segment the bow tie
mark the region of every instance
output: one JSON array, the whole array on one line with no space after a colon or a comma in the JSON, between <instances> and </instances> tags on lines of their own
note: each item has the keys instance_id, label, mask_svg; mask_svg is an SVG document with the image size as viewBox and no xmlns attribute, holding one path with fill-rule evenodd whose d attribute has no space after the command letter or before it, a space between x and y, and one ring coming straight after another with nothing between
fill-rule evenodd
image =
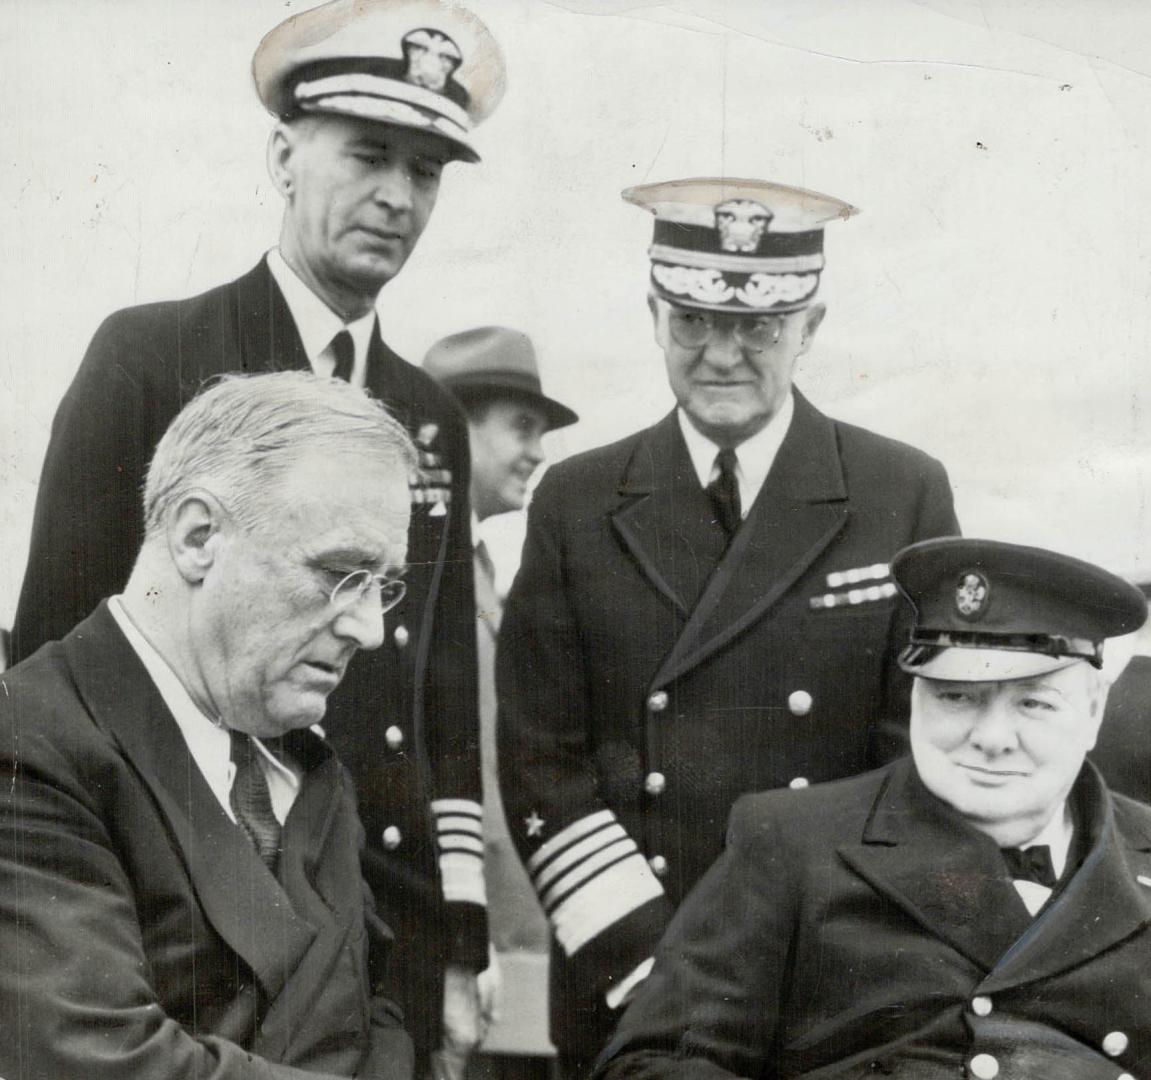
<instances>
[{"instance_id":1,"label":"bow tie","mask_svg":"<svg viewBox=\"0 0 1151 1080\"><path fill-rule=\"evenodd\" d=\"M1002 848L1001 853L1013 879L1033 882L1051 888L1055 887L1057 880L1051 859L1050 848L1046 845L1035 845L1026 849L1014 848Z\"/></svg>"}]
</instances>

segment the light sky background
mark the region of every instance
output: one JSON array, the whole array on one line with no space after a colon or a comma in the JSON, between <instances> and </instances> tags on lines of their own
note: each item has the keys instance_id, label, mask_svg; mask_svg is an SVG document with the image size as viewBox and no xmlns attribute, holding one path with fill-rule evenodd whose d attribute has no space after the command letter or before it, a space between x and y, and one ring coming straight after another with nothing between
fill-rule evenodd
<instances>
[{"instance_id":1,"label":"light sky background","mask_svg":"<svg viewBox=\"0 0 1151 1080\"><path fill-rule=\"evenodd\" d=\"M510 89L498 113L477 132L484 163L450 167L432 221L411 263L381 296L382 333L396 350L416 362L438 337L479 324L506 323L534 336L549 392L582 413L582 424L549 437L552 459L614 439L658 419L672 404L644 302L651 218L618 198L628 184L711 173L768 178L834 194L862 208L861 216L829 226L822 291L830 312L796 382L826 412L921 446L947 464L965 533L1041 544L1093 559L1127 575L1151 578L1151 366L1148 361L1151 252L1151 4L1130 0L686 0L649 6L618 0L473 0L507 53ZM308 5L297 0L0 0L0 63L5 74L0 185L0 329L0 625L10 624L23 571L36 484L54 410L100 320L123 305L194 294L245 272L277 237L281 204L266 175L263 151L271 124L250 87L249 57L265 30Z\"/></svg>"}]
</instances>

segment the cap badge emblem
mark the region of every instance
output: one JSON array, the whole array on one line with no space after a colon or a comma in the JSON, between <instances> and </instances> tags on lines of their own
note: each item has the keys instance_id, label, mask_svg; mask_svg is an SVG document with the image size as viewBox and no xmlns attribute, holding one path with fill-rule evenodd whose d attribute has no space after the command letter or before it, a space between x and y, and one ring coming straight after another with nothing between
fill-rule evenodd
<instances>
[{"instance_id":1,"label":"cap badge emblem","mask_svg":"<svg viewBox=\"0 0 1151 1080\"><path fill-rule=\"evenodd\" d=\"M987 580L980 574L974 571L967 571L962 574L956 590L955 599L956 609L961 617L972 620L980 618L987 602L989 587Z\"/></svg>"},{"instance_id":2,"label":"cap badge emblem","mask_svg":"<svg viewBox=\"0 0 1151 1080\"><path fill-rule=\"evenodd\" d=\"M409 32L402 39L401 43L406 67L404 75L405 81L436 92L443 92L448 81L462 62L462 53L452 38L435 29L421 28Z\"/></svg>"},{"instance_id":3,"label":"cap badge emblem","mask_svg":"<svg viewBox=\"0 0 1151 1080\"><path fill-rule=\"evenodd\" d=\"M731 199L717 205L714 210L716 228L719 233L721 249L726 252L755 253L773 215L766 207L755 201L743 199Z\"/></svg>"}]
</instances>

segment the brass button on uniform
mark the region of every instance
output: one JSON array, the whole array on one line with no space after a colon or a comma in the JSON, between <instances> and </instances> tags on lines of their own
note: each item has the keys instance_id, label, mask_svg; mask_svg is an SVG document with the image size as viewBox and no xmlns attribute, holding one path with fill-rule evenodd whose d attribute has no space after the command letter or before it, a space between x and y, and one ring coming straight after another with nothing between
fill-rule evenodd
<instances>
[{"instance_id":1,"label":"brass button on uniform","mask_svg":"<svg viewBox=\"0 0 1151 1080\"><path fill-rule=\"evenodd\" d=\"M977 1016L984 1017L988 1016L993 1010L992 1001L990 997L984 995L980 995L973 998L971 1002L971 1009Z\"/></svg>"},{"instance_id":2,"label":"brass button on uniform","mask_svg":"<svg viewBox=\"0 0 1151 1080\"><path fill-rule=\"evenodd\" d=\"M810 782L806 777L794 777L789 783L789 788L795 790L803 789L808 787Z\"/></svg>"},{"instance_id":3,"label":"brass button on uniform","mask_svg":"<svg viewBox=\"0 0 1151 1080\"><path fill-rule=\"evenodd\" d=\"M655 855L648 860L649 866L654 874L660 878L664 877L668 870L668 863L666 858L661 855Z\"/></svg>"},{"instance_id":4,"label":"brass button on uniform","mask_svg":"<svg viewBox=\"0 0 1151 1080\"><path fill-rule=\"evenodd\" d=\"M661 712L667 707L669 700L668 694L663 690L652 692L647 701L648 709L652 712Z\"/></svg>"},{"instance_id":5,"label":"brass button on uniform","mask_svg":"<svg viewBox=\"0 0 1151 1080\"><path fill-rule=\"evenodd\" d=\"M1112 1031L1105 1036L1102 1042L1102 1048L1105 1054L1114 1057L1121 1055L1126 1051L1129 1045L1129 1037L1123 1031Z\"/></svg>"},{"instance_id":6,"label":"brass button on uniform","mask_svg":"<svg viewBox=\"0 0 1151 1080\"><path fill-rule=\"evenodd\" d=\"M400 749L404 742L404 734L401 728L395 725L387 727L384 735L386 746L391 750L395 751Z\"/></svg>"},{"instance_id":7,"label":"brass button on uniform","mask_svg":"<svg viewBox=\"0 0 1151 1080\"><path fill-rule=\"evenodd\" d=\"M657 771L653 771L646 776L644 785L647 793L652 796L658 796L663 792L666 786L666 778L664 774Z\"/></svg>"},{"instance_id":8,"label":"brass button on uniform","mask_svg":"<svg viewBox=\"0 0 1151 1080\"><path fill-rule=\"evenodd\" d=\"M813 703L812 695L808 692L804 690L796 690L791 693L788 698L788 706L789 710L793 715L800 716L804 716L810 713Z\"/></svg>"},{"instance_id":9,"label":"brass button on uniform","mask_svg":"<svg viewBox=\"0 0 1151 1080\"><path fill-rule=\"evenodd\" d=\"M410 640L410 633L404 624L400 624L395 629L393 633L393 639L396 647L402 649L406 647Z\"/></svg>"},{"instance_id":10,"label":"brass button on uniform","mask_svg":"<svg viewBox=\"0 0 1151 1080\"><path fill-rule=\"evenodd\" d=\"M969 1072L979 1080L991 1080L998 1075L1000 1067L996 1058L990 1054L982 1053L973 1057L969 1063Z\"/></svg>"},{"instance_id":11,"label":"brass button on uniform","mask_svg":"<svg viewBox=\"0 0 1151 1080\"><path fill-rule=\"evenodd\" d=\"M402 835L397 826L387 826L382 833L382 842L385 849L390 851L395 850L400 846L402 839Z\"/></svg>"}]
</instances>

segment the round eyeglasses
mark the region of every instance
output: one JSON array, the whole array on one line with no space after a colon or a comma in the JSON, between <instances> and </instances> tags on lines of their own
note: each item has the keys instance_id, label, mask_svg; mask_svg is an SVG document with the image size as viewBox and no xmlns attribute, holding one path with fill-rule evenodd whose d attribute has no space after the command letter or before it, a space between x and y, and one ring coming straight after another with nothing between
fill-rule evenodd
<instances>
[{"instance_id":1,"label":"round eyeglasses","mask_svg":"<svg viewBox=\"0 0 1151 1080\"><path fill-rule=\"evenodd\" d=\"M348 573L332 590L329 601L336 610L343 611L353 606L371 591L379 600L382 615L396 606L403 598L406 592L406 583L400 578L389 578L375 574L365 568Z\"/></svg>"},{"instance_id":2,"label":"round eyeglasses","mask_svg":"<svg viewBox=\"0 0 1151 1080\"><path fill-rule=\"evenodd\" d=\"M778 343L782 337L784 320L780 315L739 315L671 307L669 311L669 329L674 340L684 348L702 348L714 337L717 328L733 333L736 341L743 347L753 350L762 350Z\"/></svg>"}]
</instances>

